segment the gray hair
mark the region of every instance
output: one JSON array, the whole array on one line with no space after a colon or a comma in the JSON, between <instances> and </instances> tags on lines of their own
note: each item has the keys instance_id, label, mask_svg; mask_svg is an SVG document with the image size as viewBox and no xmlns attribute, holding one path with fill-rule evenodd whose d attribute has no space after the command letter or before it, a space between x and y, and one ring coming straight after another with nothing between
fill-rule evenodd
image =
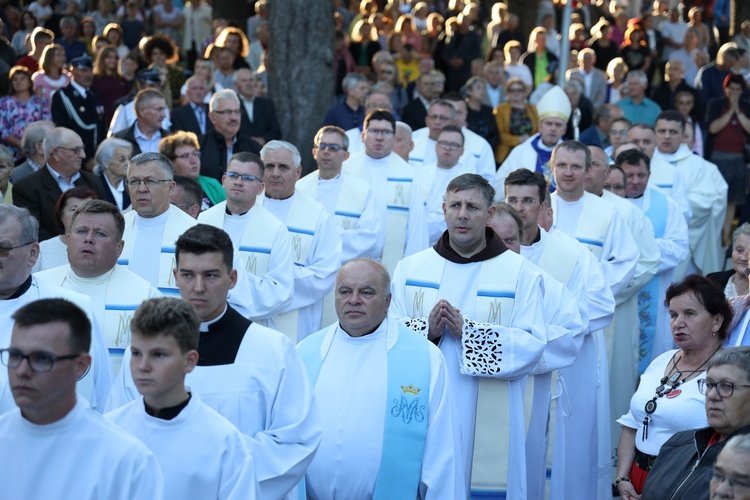
<instances>
[{"instance_id":1,"label":"gray hair","mask_svg":"<svg viewBox=\"0 0 750 500\"><path fill-rule=\"evenodd\" d=\"M738 236L743 235L750 237L750 223L746 222L736 228L732 235L732 244L734 245Z\"/></svg>"},{"instance_id":2,"label":"gray hair","mask_svg":"<svg viewBox=\"0 0 750 500\"><path fill-rule=\"evenodd\" d=\"M492 201L495 195L495 190L489 182L481 176L477 174L470 174L468 173L460 175L452 180L448 185L446 189L446 194L452 192L458 192L473 189L479 189L485 201L488 208L492 205Z\"/></svg>"},{"instance_id":3,"label":"gray hair","mask_svg":"<svg viewBox=\"0 0 750 500\"><path fill-rule=\"evenodd\" d=\"M429 104L428 113L435 106L441 106L449 108L450 110L451 119L454 119L456 111L455 108L450 101L443 99L438 99Z\"/></svg>"},{"instance_id":4,"label":"gray hair","mask_svg":"<svg viewBox=\"0 0 750 500\"><path fill-rule=\"evenodd\" d=\"M575 90L579 94L583 94L583 86L580 81L576 78L571 78L571 79L562 84L563 89L571 89Z\"/></svg>"},{"instance_id":5,"label":"gray hair","mask_svg":"<svg viewBox=\"0 0 750 500\"><path fill-rule=\"evenodd\" d=\"M66 16L61 18L59 25L61 29L65 26L69 25L77 27L78 23L74 17L70 16Z\"/></svg>"},{"instance_id":6,"label":"gray hair","mask_svg":"<svg viewBox=\"0 0 750 500\"><path fill-rule=\"evenodd\" d=\"M504 215L511 217L516 224L518 229L519 238L523 238L523 224L519 214L517 210L511 205L505 202L497 202L492 205L496 208L493 217L500 217Z\"/></svg>"},{"instance_id":7,"label":"gray hair","mask_svg":"<svg viewBox=\"0 0 750 500\"><path fill-rule=\"evenodd\" d=\"M336 134L340 136L342 140L342 146L345 151L348 151L349 145L349 139L344 130L339 127L330 125L321 128L316 134L314 138L314 144L317 146L322 138L323 135L327 133L332 133Z\"/></svg>"},{"instance_id":8,"label":"gray hair","mask_svg":"<svg viewBox=\"0 0 750 500\"><path fill-rule=\"evenodd\" d=\"M367 78L361 74L357 73L348 73L344 78L342 84L344 91L348 91L355 87L359 83L368 83Z\"/></svg>"},{"instance_id":9,"label":"gray hair","mask_svg":"<svg viewBox=\"0 0 750 500\"><path fill-rule=\"evenodd\" d=\"M104 170L114 154L114 150L117 148L128 148L132 154L133 145L129 142L122 139L112 137L104 140L99 145L95 154L95 160L98 166L101 166Z\"/></svg>"},{"instance_id":10,"label":"gray hair","mask_svg":"<svg viewBox=\"0 0 750 500\"><path fill-rule=\"evenodd\" d=\"M279 140L272 140L264 145L260 152L260 156L263 162L265 162L267 153L272 151L285 150L291 152L295 169L301 165L301 156L298 149L292 144L288 142Z\"/></svg>"},{"instance_id":11,"label":"gray hair","mask_svg":"<svg viewBox=\"0 0 750 500\"><path fill-rule=\"evenodd\" d=\"M647 85L648 83L648 78L645 72L644 72L640 70L631 70L633 71L629 71L626 77L626 80L633 78L638 78L643 85Z\"/></svg>"},{"instance_id":12,"label":"gray hair","mask_svg":"<svg viewBox=\"0 0 750 500\"><path fill-rule=\"evenodd\" d=\"M21 243L32 242L38 242L39 223L36 218L32 216L28 210L11 204L3 204L0 204L0 224L4 224L9 217L14 217L21 227Z\"/></svg>"},{"instance_id":13,"label":"gray hair","mask_svg":"<svg viewBox=\"0 0 750 500\"><path fill-rule=\"evenodd\" d=\"M401 121L397 121L396 124L396 130L400 129L404 130L408 132L410 137L413 132L413 130L411 126L406 123Z\"/></svg>"},{"instance_id":14,"label":"gray hair","mask_svg":"<svg viewBox=\"0 0 750 500\"><path fill-rule=\"evenodd\" d=\"M733 366L739 368L744 374L746 380L750 382L750 346L743 346L741 347L734 347L720 350L710 358L705 371L707 371L716 366Z\"/></svg>"},{"instance_id":15,"label":"gray hair","mask_svg":"<svg viewBox=\"0 0 750 500\"><path fill-rule=\"evenodd\" d=\"M360 262L367 263L374 267L380 276L383 287L384 297L387 297L391 295L390 288L391 290L391 279L388 270L379 262L366 257L364 258L356 258L349 261L341 266L339 273L347 266L351 264Z\"/></svg>"},{"instance_id":16,"label":"gray hair","mask_svg":"<svg viewBox=\"0 0 750 500\"><path fill-rule=\"evenodd\" d=\"M223 89L213 94L209 104L209 111L212 112L214 108L216 102L223 100L231 100L239 106L240 102L239 98L234 90L228 89Z\"/></svg>"},{"instance_id":17,"label":"gray hair","mask_svg":"<svg viewBox=\"0 0 750 500\"><path fill-rule=\"evenodd\" d=\"M234 72L232 79L232 81L236 84L239 78L240 73L243 72L248 72L253 78L255 75L252 70L251 70L247 68L240 68Z\"/></svg>"},{"instance_id":18,"label":"gray hair","mask_svg":"<svg viewBox=\"0 0 750 500\"><path fill-rule=\"evenodd\" d=\"M131 158L128 169L129 172L132 167L134 167L153 162L157 163L160 168L166 173L171 180L174 176L174 168L172 163L167 156L159 153L148 152L139 154Z\"/></svg>"},{"instance_id":19,"label":"gray hair","mask_svg":"<svg viewBox=\"0 0 750 500\"><path fill-rule=\"evenodd\" d=\"M42 120L30 124L25 128L21 143L22 150L25 156L29 157L35 153L37 144L44 141L44 139L50 130L54 128L54 123L49 120Z\"/></svg>"},{"instance_id":20,"label":"gray hair","mask_svg":"<svg viewBox=\"0 0 750 500\"><path fill-rule=\"evenodd\" d=\"M5 145L0 145L0 164L6 164L4 165L11 169L14 167L15 163L13 154L8 147L4 146Z\"/></svg>"},{"instance_id":21,"label":"gray hair","mask_svg":"<svg viewBox=\"0 0 750 500\"><path fill-rule=\"evenodd\" d=\"M53 149L65 145L64 136L68 132L78 135L73 130L63 127L56 127L49 131L43 141L43 146L45 158L49 158Z\"/></svg>"},{"instance_id":22,"label":"gray hair","mask_svg":"<svg viewBox=\"0 0 750 500\"><path fill-rule=\"evenodd\" d=\"M483 77L477 76L471 76L467 81L463 87L465 91L470 89L474 87L474 85L480 83L486 86L487 82Z\"/></svg>"},{"instance_id":23,"label":"gray hair","mask_svg":"<svg viewBox=\"0 0 750 500\"><path fill-rule=\"evenodd\" d=\"M738 453L746 455L750 455L750 434L739 434L729 439L722 450L723 451L729 449Z\"/></svg>"}]
</instances>

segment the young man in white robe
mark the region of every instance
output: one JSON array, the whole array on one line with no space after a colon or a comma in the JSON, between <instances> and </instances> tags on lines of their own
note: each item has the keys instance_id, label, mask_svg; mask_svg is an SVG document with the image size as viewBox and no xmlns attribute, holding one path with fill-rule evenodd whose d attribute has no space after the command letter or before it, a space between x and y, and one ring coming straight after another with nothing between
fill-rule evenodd
<instances>
[{"instance_id":1,"label":"young man in white robe","mask_svg":"<svg viewBox=\"0 0 750 500\"><path fill-rule=\"evenodd\" d=\"M92 358L90 368L78 383L78 392L87 400L91 407L102 413L112 384L112 370L101 328L97 323L92 308L92 301L85 295L50 284L40 282L31 272L39 256L38 232L40 223L26 209L7 204L0 204L0 347L10 344L13 325L12 314L21 307L33 301L44 298L63 298L72 302L85 311L93 325L90 354ZM16 408L8 384L7 372L0 369L0 413Z\"/></svg>"},{"instance_id":2,"label":"young man in white robe","mask_svg":"<svg viewBox=\"0 0 750 500\"><path fill-rule=\"evenodd\" d=\"M715 165L694 154L682 141L685 123L684 116L673 110L663 112L658 116L655 127L657 152L653 155L673 164L684 178L692 214L689 224L690 247L692 255L686 273L683 265L679 266L676 278L694 271L704 275L721 270L724 262L724 252L721 246L721 236L727 205L727 194L728 186Z\"/></svg>"},{"instance_id":3,"label":"young man in white robe","mask_svg":"<svg viewBox=\"0 0 750 500\"><path fill-rule=\"evenodd\" d=\"M185 384L209 406L224 416L244 434L254 460L262 498L296 499L295 486L300 482L320 442L320 426L310 384L303 364L291 341L284 334L259 325L243 317L227 301L227 295L237 282L237 272L232 267L234 261L232 241L225 231L211 226L200 224L187 231L177 241L175 279L183 300L190 304L201 322L197 366L186 378ZM127 349L108 404L108 410L113 410L139 397L130 369L131 352Z\"/></svg>"},{"instance_id":4,"label":"young man in white robe","mask_svg":"<svg viewBox=\"0 0 750 500\"><path fill-rule=\"evenodd\" d=\"M674 200L658 189L649 186L650 170L650 162L648 156L640 150L634 149L624 151L617 157L616 164L625 174L627 199L637 207L651 220L660 252L659 269L658 274L639 293L639 318L641 318L641 351L643 355L640 360L639 373L641 375L651 361L674 346L670 326L669 313L662 300L665 295L667 287L673 282L674 268L689 256L688 226L679 207Z\"/></svg>"},{"instance_id":5,"label":"young man in white robe","mask_svg":"<svg viewBox=\"0 0 750 500\"><path fill-rule=\"evenodd\" d=\"M347 498L400 499L411 500L415 498L453 500L465 496L459 446L454 437L447 367L441 351L419 333L387 316L391 299L389 275L380 263L367 259L357 259L344 265L338 274L335 289L337 322L304 340L298 347L312 381L323 427L323 438L305 479L307 497L312 499Z\"/></svg>"},{"instance_id":6,"label":"young man in white robe","mask_svg":"<svg viewBox=\"0 0 750 500\"><path fill-rule=\"evenodd\" d=\"M554 228L547 231L537 223L541 216L549 211L547 185L542 173L520 169L509 174L505 181L506 202L516 208L523 225L520 249L522 255L563 283L573 296L578 298L578 308L583 321L584 333L575 363L567 367L558 363L556 394L567 394L563 401L555 397L553 409L547 400L547 411L555 416L554 435L548 437L548 441L553 443L552 466L553 476L575 480L576 470L595 470L597 461L597 433L593 431L596 427L597 369L598 361L594 333L603 329L611 322L615 307L614 296L605 281L601 266L590 251L575 239ZM539 437L527 433L529 491L530 497L542 498L546 479L546 466L540 475L533 476L531 466L535 451L537 468L547 464L547 445L542 448L543 455L539 457L539 449L533 450L528 444ZM550 371L556 368L554 363L548 363ZM593 430L582 434L581 428ZM545 380L541 377L535 377L535 382ZM490 224L494 225L494 217Z\"/></svg>"},{"instance_id":7,"label":"young man in white robe","mask_svg":"<svg viewBox=\"0 0 750 500\"><path fill-rule=\"evenodd\" d=\"M260 497L254 463L243 436L235 426L203 402L185 386L185 376L194 369L198 360L199 328L200 322L188 303L174 298L147 299L136 311L131 322L133 332L131 350L130 367L138 392L143 396L107 414L106 418L117 425L147 446L157 456L164 478L164 498L171 499L189 498L253 500Z\"/></svg>"},{"instance_id":8,"label":"young man in white robe","mask_svg":"<svg viewBox=\"0 0 750 500\"><path fill-rule=\"evenodd\" d=\"M526 498L526 472L523 388L525 377L535 369L542 355L546 342L542 305L542 278L534 265L507 249L487 223L493 214L492 202L494 190L487 180L476 174L463 174L450 182L445 195L444 211L448 229L435 246L402 260L394 273L392 288L393 299L391 313L421 327L431 341L437 341L446 359L451 386L454 427L460 440L462 465L466 473L463 498L468 497L471 490L491 495L507 494L507 498Z\"/></svg>"},{"instance_id":9,"label":"young man in white robe","mask_svg":"<svg viewBox=\"0 0 750 500\"><path fill-rule=\"evenodd\" d=\"M370 93L365 99L365 115L378 109L387 111L393 114L393 110L390 95L383 93L383 90L378 90ZM364 144L362 140L362 128L356 127L344 131L349 143L349 147L347 150L351 154L361 152L364 148Z\"/></svg>"},{"instance_id":10,"label":"young man in white robe","mask_svg":"<svg viewBox=\"0 0 750 500\"><path fill-rule=\"evenodd\" d=\"M284 224L256 202L264 188L263 180L264 168L263 163L257 155L247 152L233 154L229 161L226 172L222 176L222 183L227 199L200 214L197 221L223 229L229 234L234 246L235 263L234 268L238 270L238 285L230 295L230 302L245 316L255 321L262 321L265 326L273 326L271 318L280 313L292 303L294 282L294 262L289 232Z\"/></svg>"},{"instance_id":11,"label":"young man in white robe","mask_svg":"<svg viewBox=\"0 0 750 500\"><path fill-rule=\"evenodd\" d=\"M103 498L117 500L140 498L162 499L163 477L155 456L141 443L90 408L88 402L76 392L77 382L91 367L90 345L92 327L87 315L73 303L63 299L43 299L28 303L13 313L13 332L7 348L0 349L0 358L5 366L16 408L0 416L0 469L3 475L3 497L16 499L49 498Z\"/></svg>"},{"instance_id":12,"label":"young man in white robe","mask_svg":"<svg viewBox=\"0 0 750 500\"><path fill-rule=\"evenodd\" d=\"M585 179L587 170L591 167L591 152L585 145L577 141L565 141L552 151L551 164L558 190L550 196L555 228L578 240L592 252L601 264L607 285L615 296L627 289L635 274L640 254L638 248L622 218L613 204L585 191ZM602 331L593 333L598 359L597 423L596 428L597 435L598 465L596 469L582 467L567 477L553 476L551 490L552 498L596 498L611 489L611 462L610 458L612 450L609 411L609 372L606 347Z\"/></svg>"},{"instance_id":13,"label":"young man in white robe","mask_svg":"<svg viewBox=\"0 0 750 500\"><path fill-rule=\"evenodd\" d=\"M116 264L124 244L122 237L125 221L117 206L103 200L90 200L78 206L71 220L67 246L69 264L34 274L40 282L62 287L88 296L91 300L96 321L102 327L114 374L118 374L125 349L130 343L130 319L141 302L149 298L161 296L160 292L147 281L123 266Z\"/></svg>"},{"instance_id":14,"label":"young man in white robe","mask_svg":"<svg viewBox=\"0 0 750 500\"><path fill-rule=\"evenodd\" d=\"M265 192L255 201L287 226L290 236L294 266L293 302L274 317L275 328L289 336L294 344L321 328L324 297L332 290L336 274L341 264L342 242L333 219L322 205L313 198L294 189L301 174L301 157L296 147L286 141L270 141L262 149L260 154L264 165L264 176Z\"/></svg>"},{"instance_id":15,"label":"young man in white robe","mask_svg":"<svg viewBox=\"0 0 750 500\"><path fill-rule=\"evenodd\" d=\"M550 162L553 149L562 142L572 111L570 101L561 87L555 86L545 93L537 105L537 111L539 119L539 132L514 148L497 171L492 185L496 190L496 198L499 202L505 198L503 192L505 178L513 171L524 168L541 173L546 179L551 191L554 191L554 180Z\"/></svg>"},{"instance_id":16,"label":"young man in white robe","mask_svg":"<svg viewBox=\"0 0 750 500\"><path fill-rule=\"evenodd\" d=\"M343 163L343 171L369 183L375 192L377 216L382 223L375 249L371 257L381 260L390 273L400 259L428 247L428 235L424 205L416 170L393 151L395 127L395 120L392 114L385 111L374 111L366 116L362 137L365 147L364 151L352 155Z\"/></svg>"},{"instance_id":17,"label":"young man in white robe","mask_svg":"<svg viewBox=\"0 0 750 500\"><path fill-rule=\"evenodd\" d=\"M131 200L133 211L125 214L124 246L118 262L156 287L165 295L176 296L178 292L173 280L174 256L174 242L186 230L198 222L175 206L170 204L170 197L175 187L173 166L167 157L158 153L143 153L131 158L125 181Z\"/></svg>"}]
</instances>

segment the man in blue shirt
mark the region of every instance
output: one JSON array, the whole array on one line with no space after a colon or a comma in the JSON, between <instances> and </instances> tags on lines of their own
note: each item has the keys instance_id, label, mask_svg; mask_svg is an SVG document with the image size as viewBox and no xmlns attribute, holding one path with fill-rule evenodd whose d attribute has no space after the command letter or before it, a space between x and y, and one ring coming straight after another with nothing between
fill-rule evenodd
<instances>
[{"instance_id":1,"label":"man in blue shirt","mask_svg":"<svg viewBox=\"0 0 750 500\"><path fill-rule=\"evenodd\" d=\"M365 115L364 101L369 91L369 85L367 79L363 75L356 73L351 73L344 78L342 86L346 95L345 100L330 108L327 112L324 121L325 126L331 125L340 127L344 130L348 130L356 127L361 130Z\"/></svg>"},{"instance_id":2,"label":"man in blue shirt","mask_svg":"<svg viewBox=\"0 0 750 500\"><path fill-rule=\"evenodd\" d=\"M624 117L634 123L640 122L654 126L661 109L654 101L646 97L645 93L648 86L648 79L645 73L639 70L635 70L628 73L626 82L629 96L624 98L616 103L623 111Z\"/></svg>"}]
</instances>

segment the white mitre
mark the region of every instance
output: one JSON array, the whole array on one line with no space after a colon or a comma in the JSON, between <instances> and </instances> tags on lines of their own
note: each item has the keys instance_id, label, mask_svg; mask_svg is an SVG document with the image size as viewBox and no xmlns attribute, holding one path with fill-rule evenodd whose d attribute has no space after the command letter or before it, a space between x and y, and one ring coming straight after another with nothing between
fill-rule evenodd
<instances>
[{"instance_id":1,"label":"white mitre","mask_svg":"<svg viewBox=\"0 0 750 500\"><path fill-rule=\"evenodd\" d=\"M560 86L554 86L544 94L536 106L539 119L539 121L552 117L561 119L567 123L572 113L572 108L568 96Z\"/></svg>"}]
</instances>

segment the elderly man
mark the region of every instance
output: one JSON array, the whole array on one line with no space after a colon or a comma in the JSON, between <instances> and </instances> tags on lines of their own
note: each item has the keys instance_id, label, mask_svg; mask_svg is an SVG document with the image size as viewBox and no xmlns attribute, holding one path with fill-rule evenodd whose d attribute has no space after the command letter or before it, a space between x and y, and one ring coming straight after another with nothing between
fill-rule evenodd
<instances>
[{"instance_id":1,"label":"elderly man","mask_svg":"<svg viewBox=\"0 0 750 500\"><path fill-rule=\"evenodd\" d=\"M609 138L610 124L614 120L622 117L622 109L618 106L614 104L605 104L596 108L593 115L591 126L581 132L578 140L588 146L596 146L600 148L605 149L612 146Z\"/></svg>"},{"instance_id":2,"label":"elderly man","mask_svg":"<svg viewBox=\"0 0 750 500\"><path fill-rule=\"evenodd\" d=\"M337 126L345 130L352 128L360 128L363 123L365 115L364 105L366 97L369 91L369 84L366 77L358 73L350 73L344 77L342 85L345 93L345 99L328 110L324 118L324 125L330 125Z\"/></svg>"},{"instance_id":3,"label":"elderly man","mask_svg":"<svg viewBox=\"0 0 750 500\"><path fill-rule=\"evenodd\" d=\"M669 325L668 311L659 304L665 295L667 287L673 282L674 268L687 258L689 250L688 226L677 203L661 191L648 185L650 174L650 161L647 155L637 148L619 153L615 164L625 173L627 199L643 212L652 224L656 240L660 253L658 274L638 292L639 318L645 318L641 325L640 358L639 374L641 374L654 358L672 348L673 342Z\"/></svg>"},{"instance_id":4,"label":"elderly man","mask_svg":"<svg viewBox=\"0 0 750 500\"><path fill-rule=\"evenodd\" d=\"M599 109L605 102L607 91L607 77L603 70L595 68L596 58L596 54L594 50L587 47L578 52L578 68L569 69L567 73L567 79L576 78L583 84L583 94L592 102L594 109Z\"/></svg>"},{"instance_id":5,"label":"elderly man","mask_svg":"<svg viewBox=\"0 0 750 500\"><path fill-rule=\"evenodd\" d=\"M739 495L740 499L746 500L750 495L750 452L750 436L743 434L729 439L715 461L710 486L711 498L717 500L723 498L739 498L733 494L736 488L745 492L745 496Z\"/></svg>"},{"instance_id":6,"label":"elderly man","mask_svg":"<svg viewBox=\"0 0 750 500\"><path fill-rule=\"evenodd\" d=\"M38 231L38 223L27 210L6 204L0 204L0 345L7 346L10 342L13 323L12 314L24 305L41 298L64 298L73 302L86 311L92 321L91 300L84 295L55 286L40 282L30 273L39 256ZM93 360L91 368L79 382L78 390L98 412L102 411L112 384L111 368L104 340L99 328L94 328L90 352ZM9 392L4 389L8 382L6 377L7 372L0 371L0 414L14 407Z\"/></svg>"},{"instance_id":7,"label":"elderly man","mask_svg":"<svg viewBox=\"0 0 750 500\"><path fill-rule=\"evenodd\" d=\"M208 225L197 225L180 236L175 247L176 268L174 274L182 299L190 304L201 323L197 365L184 382L208 405L223 415L246 436L255 464L262 498L293 500L297 495L291 493L304 475L320 442L320 424L310 385L301 360L292 343L284 335L247 319L228 303L227 295L237 282L237 272L232 266L234 259L233 242L223 230ZM131 351L126 350L123 366L107 406L110 411L140 397L130 371Z\"/></svg>"},{"instance_id":8,"label":"elderly man","mask_svg":"<svg viewBox=\"0 0 750 500\"><path fill-rule=\"evenodd\" d=\"M387 316L391 298L389 273L377 262L366 259L356 259L344 265L338 274L335 288L337 323L303 340L298 347L311 379L323 422L323 439L306 476L307 498L432 498L457 499L465 496L459 443L453 432L448 374L445 360L439 349L416 332Z\"/></svg>"},{"instance_id":9,"label":"elderly man","mask_svg":"<svg viewBox=\"0 0 750 500\"><path fill-rule=\"evenodd\" d=\"M475 174L463 174L448 184L443 207L448 229L435 246L404 259L397 265L392 286L394 315L411 321L433 341L437 341L446 358L452 393L451 400L455 432L459 437L462 449L458 459L466 472L466 479L460 498L467 498L470 490L495 495L507 494L508 498L526 498L526 459L524 436L523 384L526 376L537 366L546 342L542 308L541 277L534 266L515 253L509 252L492 229L485 227L495 211L492 205L494 190L484 178ZM486 352L487 356L474 357L475 349Z\"/></svg>"},{"instance_id":10,"label":"elderly man","mask_svg":"<svg viewBox=\"0 0 750 500\"><path fill-rule=\"evenodd\" d=\"M136 114L134 106L134 98L137 93L145 89L152 89L161 91L161 81L159 72L155 70L145 70L137 74L134 91L119 104L115 111L108 129L108 136L111 136L118 132L131 126L136 121ZM171 130L172 126L169 108L165 111L166 115L162 122L161 128L165 130Z\"/></svg>"},{"instance_id":11,"label":"elderly man","mask_svg":"<svg viewBox=\"0 0 750 500\"><path fill-rule=\"evenodd\" d=\"M292 302L294 282L294 261L290 236L286 226L257 202L263 191L264 165L259 157L251 153L236 153L231 159L222 180L222 185L227 196L227 200L216 205L199 215L199 221L225 230L231 238L234 245L236 260L233 265L239 271L239 289L232 296L231 302L245 315L255 320L265 320L282 312ZM236 301L244 301L241 306Z\"/></svg>"},{"instance_id":12,"label":"elderly man","mask_svg":"<svg viewBox=\"0 0 750 500\"><path fill-rule=\"evenodd\" d=\"M550 186L554 185L550 164L552 150L561 143L567 124L572 112L572 108L569 100L562 88L555 86L546 93L538 103L537 108L539 119L539 132L514 148L497 171L493 184L499 199L503 199L504 179L513 171L523 168L542 173Z\"/></svg>"},{"instance_id":13,"label":"elderly man","mask_svg":"<svg viewBox=\"0 0 750 500\"><path fill-rule=\"evenodd\" d=\"M715 165L694 154L686 145L682 144L685 120L679 112L672 110L659 114L655 127L656 145L657 151L654 156L674 165L684 179L692 216L689 222L690 246L692 258L687 269L695 269L699 272L705 274L722 269L724 252L721 246L721 233L727 207L727 194L728 186ZM678 272L678 276L682 275L683 270Z\"/></svg>"},{"instance_id":14,"label":"elderly man","mask_svg":"<svg viewBox=\"0 0 750 500\"><path fill-rule=\"evenodd\" d=\"M750 347L738 347L718 351L707 364L706 378L698 381L700 392L705 395L706 414L709 428L679 432L669 439L662 447L646 480L641 498L645 500L654 500L668 498L678 500L709 499L710 472L720 454L729 440L736 436L747 436L750 432Z\"/></svg>"},{"instance_id":15,"label":"elderly man","mask_svg":"<svg viewBox=\"0 0 750 500\"><path fill-rule=\"evenodd\" d=\"M161 470L155 457L144 445L89 409L86 400L77 394L77 383L92 367L92 358L88 352L92 341L92 326L84 311L69 301L60 299L43 299L28 304L13 313L13 333L7 348L0 349L0 358L7 369L11 392L18 407L0 417L0 446L5 450L0 456L0 465L6 478L3 495L13 498L56 498L73 494L81 498L152 498L159 495L164 485ZM83 466L91 474L79 474ZM20 455L14 454L9 450L24 450Z\"/></svg>"},{"instance_id":16,"label":"elderly man","mask_svg":"<svg viewBox=\"0 0 750 500\"><path fill-rule=\"evenodd\" d=\"M403 109L401 113L401 119L406 123L414 130L427 126L426 119L431 102L438 98L442 95L445 83L445 76L438 71L434 70L421 73L416 82L416 95Z\"/></svg>"},{"instance_id":17,"label":"elderly man","mask_svg":"<svg viewBox=\"0 0 750 500\"><path fill-rule=\"evenodd\" d=\"M24 162L14 168L11 174L10 181L13 185L30 174L40 170L45 162L45 157L43 145L43 140L55 126L52 121L43 120L29 124L24 131L21 143L21 148L26 158Z\"/></svg>"},{"instance_id":18,"label":"elderly man","mask_svg":"<svg viewBox=\"0 0 750 500\"><path fill-rule=\"evenodd\" d=\"M130 333L129 322L135 310L143 300L162 295L150 283L117 262L124 245L122 238L125 221L118 208L113 204L99 200L92 200L84 203L77 208L73 215L68 236L67 249L69 264L40 272L35 275L40 282L62 287L86 295L91 299L96 323L101 325L115 375L119 372L124 350L130 343Z\"/></svg>"},{"instance_id":19,"label":"elderly man","mask_svg":"<svg viewBox=\"0 0 750 500\"><path fill-rule=\"evenodd\" d=\"M579 341L576 362L566 367L565 351L552 350L554 339L545 349L544 357L549 370L559 369L558 378L567 389L570 412L565 405L557 404L551 409L549 378L535 376L534 405L531 421L538 424L539 418L546 423L549 413L554 412L555 423L554 435L546 437L554 443L552 459L553 476L556 482L561 477L574 477L578 470L584 470L583 463L595 468L597 441L595 433L579 433L580 428L594 429L596 424L597 356L594 334L610 324L615 308L615 299L606 283L602 269L591 252L576 240L556 229L544 230L537 222L548 209L546 181L540 173L520 168L509 175L505 182L506 202L517 209L522 225L519 253L563 284L577 300L585 335ZM546 477L546 445L529 446L530 442L544 435L544 431L535 435L530 430L527 434L529 498L542 498ZM489 224L495 229L495 216Z\"/></svg>"},{"instance_id":20,"label":"elderly man","mask_svg":"<svg viewBox=\"0 0 750 500\"><path fill-rule=\"evenodd\" d=\"M648 87L648 78L645 72L638 70L628 72L626 79L626 83L628 95L616 103L623 111L624 117L633 123L640 122L653 126L661 110L658 104L646 97L645 93Z\"/></svg>"},{"instance_id":21,"label":"elderly man","mask_svg":"<svg viewBox=\"0 0 750 500\"><path fill-rule=\"evenodd\" d=\"M240 99L241 122L240 131L242 136L247 136L262 146L268 141L281 139L281 130L276 115L275 107L270 99L256 96L254 76L252 71L242 67L236 71L234 77L235 88Z\"/></svg>"},{"instance_id":22,"label":"elderly man","mask_svg":"<svg viewBox=\"0 0 750 500\"><path fill-rule=\"evenodd\" d=\"M416 169L392 151L394 142L395 120L392 114L385 111L374 111L367 116L362 134L365 150L352 155L344 163L342 170L369 183L375 192L377 216L382 223L375 250L371 256L382 261L387 269L392 269L403 256L415 253L428 246L428 234L425 220L424 203L421 193Z\"/></svg>"},{"instance_id":23,"label":"elderly man","mask_svg":"<svg viewBox=\"0 0 750 500\"><path fill-rule=\"evenodd\" d=\"M676 109L676 97L679 92L689 92L693 97L693 106L697 116L703 116L700 93L692 86L695 76L694 74L692 79L688 79L682 62L678 60L671 60L666 63L664 81L652 94L653 100L660 106L662 110Z\"/></svg>"},{"instance_id":24,"label":"elderly man","mask_svg":"<svg viewBox=\"0 0 750 500\"><path fill-rule=\"evenodd\" d=\"M205 102L208 89L205 79L196 75L194 75L186 80L186 94L188 99L188 103L174 108L171 113L172 129L174 131L182 130L195 133L199 138L211 130L213 126L208 117L208 107Z\"/></svg>"},{"instance_id":25,"label":"elderly man","mask_svg":"<svg viewBox=\"0 0 750 500\"><path fill-rule=\"evenodd\" d=\"M134 209L125 215L125 228L123 234L124 245L117 263L125 266L165 294L174 296L178 293L172 273L174 265L174 245L177 237L189 228L196 224L195 220L176 207L170 204L170 197L175 185L173 178L174 172L171 162L163 155L156 153L143 153L132 158L128 168L126 182Z\"/></svg>"},{"instance_id":26,"label":"elderly man","mask_svg":"<svg viewBox=\"0 0 750 500\"><path fill-rule=\"evenodd\" d=\"M93 61L87 54L70 60L70 69L73 77L69 84L53 94L51 101L51 118L58 127L66 127L76 132L84 140L87 170L92 170L95 152L98 145L105 137L104 110L100 97L96 91L91 88L93 81Z\"/></svg>"},{"instance_id":27,"label":"elderly man","mask_svg":"<svg viewBox=\"0 0 750 500\"><path fill-rule=\"evenodd\" d=\"M264 194L255 201L288 227L294 265L293 300L274 319L277 329L288 335L295 343L321 328L323 299L332 289L336 272L341 265L342 242L333 219L327 212L324 206L308 195L296 191L295 185L301 174L301 156L295 146L283 141L271 141L261 149L261 158L265 166L263 177L265 188Z\"/></svg>"},{"instance_id":28,"label":"elderly man","mask_svg":"<svg viewBox=\"0 0 750 500\"><path fill-rule=\"evenodd\" d=\"M577 138L582 130L589 128L593 122L594 109L592 103L584 94L583 82L579 79L573 78L561 85L566 94L570 102L572 110L571 118L568 121L565 136L572 138Z\"/></svg>"},{"instance_id":29,"label":"elderly man","mask_svg":"<svg viewBox=\"0 0 750 500\"><path fill-rule=\"evenodd\" d=\"M401 121L396 121L396 131L394 137L393 151L405 161L409 162L409 156L414 147L414 143L412 138L413 130L409 125Z\"/></svg>"},{"instance_id":30,"label":"elderly man","mask_svg":"<svg viewBox=\"0 0 750 500\"><path fill-rule=\"evenodd\" d=\"M241 114L239 97L233 90L225 89L214 94L209 105L209 117L214 129L203 136L200 141L201 161L201 175L212 177L217 180L221 180L221 177L233 154L243 152L249 152L257 155L260 151L260 145L251 138L239 134Z\"/></svg>"},{"instance_id":31,"label":"elderly man","mask_svg":"<svg viewBox=\"0 0 750 500\"><path fill-rule=\"evenodd\" d=\"M85 186L96 192L99 198L105 198L101 181L93 174L80 168L85 157L85 146L80 136L70 129L59 127L52 130L44 139L43 145L46 162L45 166L38 171L27 176L13 186L13 201L16 206L27 208L39 221L39 240L45 240L61 234L61 228L56 224L55 205L62 192L75 187Z\"/></svg>"},{"instance_id":32,"label":"elderly man","mask_svg":"<svg viewBox=\"0 0 750 500\"><path fill-rule=\"evenodd\" d=\"M133 145L132 156L142 153L157 153L160 140L170 134L169 132L161 128L162 122L166 116L167 107L165 98L160 91L152 89L146 89L139 92L135 97L134 104L136 115L136 121L129 127L114 134L114 137L128 141Z\"/></svg>"}]
</instances>

